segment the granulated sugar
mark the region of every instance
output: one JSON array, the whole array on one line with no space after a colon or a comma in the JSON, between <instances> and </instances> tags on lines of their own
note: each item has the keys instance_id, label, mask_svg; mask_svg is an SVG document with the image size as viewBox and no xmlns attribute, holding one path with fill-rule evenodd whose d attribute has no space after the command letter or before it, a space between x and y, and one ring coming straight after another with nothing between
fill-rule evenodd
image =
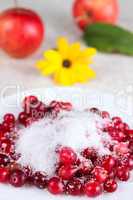
<instances>
[{"instance_id":1,"label":"granulated sugar","mask_svg":"<svg viewBox=\"0 0 133 200\"><path fill-rule=\"evenodd\" d=\"M83 148L89 147L94 147L101 155L110 154L109 150L104 145L104 143L111 143L111 139L108 134L103 133L97 126L101 126L106 122L95 114L85 111L81 112L77 111L72 111L70 112L64 112L60 113L56 119L53 119L47 116L47 117L37 122L33 123L30 127L20 130L19 134L20 136L18 140L16 145L16 149L21 155L19 162L24 165L30 165L34 170L39 171L45 171L48 175L52 175L54 173L55 167L58 157L57 153L55 151L59 145L64 146L72 147L78 155Z\"/></svg>"}]
</instances>

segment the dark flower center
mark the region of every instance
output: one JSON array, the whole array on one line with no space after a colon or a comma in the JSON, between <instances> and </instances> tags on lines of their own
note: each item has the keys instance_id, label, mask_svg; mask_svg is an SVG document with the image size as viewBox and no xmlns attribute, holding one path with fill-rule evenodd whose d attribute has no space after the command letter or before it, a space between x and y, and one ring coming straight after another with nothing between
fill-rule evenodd
<instances>
[{"instance_id":1,"label":"dark flower center","mask_svg":"<svg viewBox=\"0 0 133 200\"><path fill-rule=\"evenodd\" d=\"M63 67L67 68L71 67L72 64L70 60L66 59L64 60L63 61Z\"/></svg>"}]
</instances>

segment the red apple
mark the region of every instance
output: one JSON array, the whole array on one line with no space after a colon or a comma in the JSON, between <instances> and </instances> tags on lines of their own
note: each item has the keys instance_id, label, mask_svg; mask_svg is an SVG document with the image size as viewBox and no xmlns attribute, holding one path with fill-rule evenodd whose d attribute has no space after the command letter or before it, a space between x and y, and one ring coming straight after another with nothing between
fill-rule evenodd
<instances>
[{"instance_id":1,"label":"red apple","mask_svg":"<svg viewBox=\"0 0 133 200\"><path fill-rule=\"evenodd\" d=\"M26 57L30 55L36 51L38 49L42 42L44 34L44 26L40 17L33 11L28 9L22 8L11 8L13 9L8 9L1 13L0 16L0 47L11 56L13 57L20 58Z\"/></svg>"},{"instance_id":2,"label":"red apple","mask_svg":"<svg viewBox=\"0 0 133 200\"><path fill-rule=\"evenodd\" d=\"M92 23L99 22L108 23L112 23L112 24L116 23L118 17L119 9L118 0L75 0L73 7L73 15L77 24L81 29L85 29L86 26Z\"/></svg>"}]
</instances>

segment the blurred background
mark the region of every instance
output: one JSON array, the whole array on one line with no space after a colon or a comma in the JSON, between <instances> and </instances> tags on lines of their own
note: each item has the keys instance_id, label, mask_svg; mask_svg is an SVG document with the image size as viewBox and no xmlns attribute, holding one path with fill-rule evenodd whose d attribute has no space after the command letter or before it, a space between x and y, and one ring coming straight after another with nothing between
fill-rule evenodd
<instances>
[{"instance_id":1,"label":"blurred background","mask_svg":"<svg viewBox=\"0 0 133 200\"><path fill-rule=\"evenodd\" d=\"M7 95L16 91L15 86L21 86L22 90L49 86L55 86L51 79L47 77L42 77L39 73L35 67L36 60L41 58L43 50L54 47L57 36L66 36L72 41L81 40L81 33L75 24L71 13L73 0L69 0L18 0L18 5L26 8L30 8L38 12L39 15L41 16L45 23L46 29L46 33L44 42L40 49L33 55L25 59L21 59L19 60L9 57L4 53L0 50L0 89L10 86L10 90L7 90ZM94 88L102 90L109 90L113 92L121 91L131 85L133 86L133 80L132 76L133 72L133 57L131 57L120 55L110 55L98 53L96 57L94 62L93 67L97 74L97 78L94 80L82 86L83 87ZM133 31L133 0L119 0L120 8L120 14L118 24L119 24L128 29ZM14 6L14 0L1 0L0 7L0 11Z\"/></svg>"}]
</instances>

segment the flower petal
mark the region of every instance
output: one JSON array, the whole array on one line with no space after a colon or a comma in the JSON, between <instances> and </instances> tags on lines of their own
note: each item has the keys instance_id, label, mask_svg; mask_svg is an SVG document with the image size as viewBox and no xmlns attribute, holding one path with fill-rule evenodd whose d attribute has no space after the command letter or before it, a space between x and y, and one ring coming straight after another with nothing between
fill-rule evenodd
<instances>
[{"instance_id":1,"label":"flower petal","mask_svg":"<svg viewBox=\"0 0 133 200\"><path fill-rule=\"evenodd\" d=\"M74 75L71 69L66 69L62 68L62 69L56 72L54 76L54 78L55 82L59 84L64 86L68 86L73 85L75 81L74 80Z\"/></svg>"},{"instance_id":2,"label":"flower petal","mask_svg":"<svg viewBox=\"0 0 133 200\"><path fill-rule=\"evenodd\" d=\"M69 45L68 41L65 37L61 37L57 39L57 48L59 52L62 56L63 58L67 58L68 56Z\"/></svg>"},{"instance_id":3,"label":"flower petal","mask_svg":"<svg viewBox=\"0 0 133 200\"><path fill-rule=\"evenodd\" d=\"M44 51L44 56L47 61L54 64L56 63L57 64L61 64L62 60L61 56L58 51L53 50L49 50L45 52Z\"/></svg>"},{"instance_id":4,"label":"flower petal","mask_svg":"<svg viewBox=\"0 0 133 200\"><path fill-rule=\"evenodd\" d=\"M76 42L78 43L74 43L70 45L68 55L69 59L73 61L80 55L80 43Z\"/></svg>"}]
</instances>

